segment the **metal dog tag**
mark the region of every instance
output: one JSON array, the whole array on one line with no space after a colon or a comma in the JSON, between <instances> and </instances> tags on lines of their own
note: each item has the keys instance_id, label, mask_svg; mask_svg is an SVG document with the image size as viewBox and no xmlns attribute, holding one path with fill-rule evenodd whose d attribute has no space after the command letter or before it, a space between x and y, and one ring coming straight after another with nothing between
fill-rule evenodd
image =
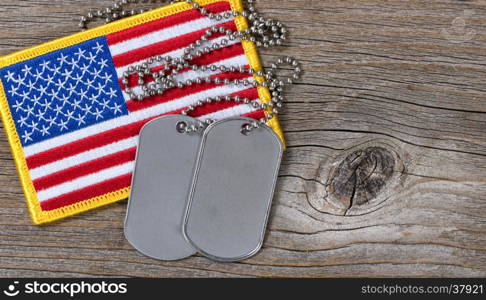
<instances>
[{"instance_id":1,"label":"metal dog tag","mask_svg":"<svg viewBox=\"0 0 486 300\"><path fill-rule=\"evenodd\" d=\"M183 228L185 237L200 253L212 259L223 261L235 261L242 260L256 254L262 245L279 169L283 150L282 143L276 134L267 126L253 130L245 134L242 130L243 126L254 120L244 118L235 118L219 121L208 127L204 133L190 195Z\"/></svg>"},{"instance_id":2,"label":"metal dog tag","mask_svg":"<svg viewBox=\"0 0 486 300\"><path fill-rule=\"evenodd\" d=\"M147 256L161 260L176 260L188 257L196 252L192 246L185 240L182 231L182 224L200 144L202 137L202 133L180 133L177 128L181 123L194 124L195 120L189 117L180 115L172 115L159 118L148 123L144 126L140 134L140 140L137 152L137 157L125 223L125 237L136 249Z\"/></svg>"}]
</instances>

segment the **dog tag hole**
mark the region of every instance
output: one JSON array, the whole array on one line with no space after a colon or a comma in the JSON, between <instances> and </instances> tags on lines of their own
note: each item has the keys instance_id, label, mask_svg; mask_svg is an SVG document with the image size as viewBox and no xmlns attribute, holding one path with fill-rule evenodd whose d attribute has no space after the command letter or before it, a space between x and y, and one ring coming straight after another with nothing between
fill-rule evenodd
<instances>
[{"instance_id":1,"label":"dog tag hole","mask_svg":"<svg viewBox=\"0 0 486 300\"><path fill-rule=\"evenodd\" d=\"M188 126L186 122L181 121L176 124L176 130L180 133L184 133L187 127Z\"/></svg>"},{"instance_id":2,"label":"dog tag hole","mask_svg":"<svg viewBox=\"0 0 486 300\"><path fill-rule=\"evenodd\" d=\"M241 133L246 136L250 133L251 124L245 123L247 124L243 124L241 128Z\"/></svg>"}]
</instances>

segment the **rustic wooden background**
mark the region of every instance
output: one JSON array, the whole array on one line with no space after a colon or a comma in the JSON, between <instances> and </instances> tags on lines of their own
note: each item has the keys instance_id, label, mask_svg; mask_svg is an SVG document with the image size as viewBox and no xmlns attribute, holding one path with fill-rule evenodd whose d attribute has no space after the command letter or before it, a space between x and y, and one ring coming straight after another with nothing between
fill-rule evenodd
<instances>
[{"instance_id":1,"label":"rustic wooden background","mask_svg":"<svg viewBox=\"0 0 486 300\"><path fill-rule=\"evenodd\" d=\"M122 202L43 227L32 227L4 133L0 134L0 276L142 276L157 277L296 276L300 277L453 276L486 276L486 2L449 0L408 1L390 0L345 0L341 1L303 0L259 0L258 6L262 12L285 22L291 30L291 39L283 48L262 51L265 62L281 54L293 55L304 63L305 78L288 92L288 102L281 119L288 142L264 248L258 255L239 264L216 263L200 256L176 262L161 262L146 258L132 249L123 238L122 229L126 203ZM112 0L19 0L0 3L0 54L5 54L75 32L79 13L111 4Z\"/></svg>"}]
</instances>

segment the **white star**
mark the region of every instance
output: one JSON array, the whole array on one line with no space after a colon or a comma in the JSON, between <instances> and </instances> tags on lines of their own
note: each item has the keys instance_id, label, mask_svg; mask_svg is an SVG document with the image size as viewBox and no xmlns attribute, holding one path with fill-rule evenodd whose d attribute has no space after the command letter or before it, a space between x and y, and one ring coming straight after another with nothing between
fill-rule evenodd
<instances>
[{"instance_id":1,"label":"white star","mask_svg":"<svg viewBox=\"0 0 486 300\"><path fill-rule=\"evenodd\" d=\"M105 83L112 82L112 77L113 77L112 75L107 73L106 71L104 75L105 76L100 77L105 80Z\"/></svg>"},{"instance_id":2,"label":"white star","mask_svg":"<svg viewBox=\"0 0 486 300\"><path fill-rule=\"evenodd\" d=\"M83 100L77 99L75 99L71 104L74 110L75 109L82 109L81 105L82 101Z\"/></svg>"},{"instance_id":3,"label":"white star","mask_svg":"<svg viewBox=\"0 0 486 300\"><path fill-rule=\"evenodd\" d=\"M60 120L58 124L57 124L60 128L61 133L64 130L68 130L67 123L68 125L68 120Z\"/></svg>"},{"instance_id":4,"label":"white star","mask_svg":"<svg viewBox=\"0 0 486 300\"><path fill-rule=\"evenodd\" d=\"M78 58L79 60L82 56L83 58L85 57L84 54L86 51L87 50L82 50L80 47L77 52L74 54L79 57Z\"/></svg>"},{"instance_id":5,"label":"white star","mask_svg":"<svg viewBox=\"0 0 486 300\"><path fill-rule=\"evenodd\" d=\"M66 115L66 116L68 119L69 120L73 118L74 112L74 111L67 110Z\"/></svg>"},{"instance_id":6,"label":"white star","mask_svg":"<svg viewBox=\"0 0 486 300\"><path fill-rule=\"evenodd\" d=\"M16 82L15 77L14 79L15 74L14 72L8 71L7 70L7 75L5 75L5 77L7 80L7 82L14 81L12 82Z\"/></svg>"},{"instance_id":7,"label":"white star","mask_svg":"<svg viewBox=\"0 0 486 300\"><path fill-rule=\"evenodd\" d=\"M97 102L97 98L99 98L97 96L93 94L89 99L90 99L91 103L93 103Z\"/></svg>"},{"instance_id":8,"label":"white star","mask_svg":"<svg viewBox=\"0 0 486 300\"><path fill-rule=\"evenodd\" d=\"M113 107L110 107L110 109L114 111L112 112L116 115L118 113L122 114L121 105L117 103L114 103Z\"/></svg>"},{"instance_id":9,"label":"white star","mask_svg":"<svg viewBox=\"0 0 486 300\"><path fill-rule=\"evenodd\" d=\"M40 93L41 98L44 94L47 94L47 90L48 86L44 86L40 85L38 89L38 90Z\"/></svg>"},{"instance_id":10,"label":"white star","mask_svg":"<svg viewBox=\"0 0 486 300\"><path fill-rule=\"evenodd\" d=\"M15 112L17 112L22 109L23 101L22 102L18 100L17 100L14 102L16 103L11 106L15 109Z\"/></svg>"},{"instance_id":11,"label":"white star","mask_svg":"<svg viewBox=\"0 0 486 300\"><path fill-rule=\"evenodd\" d=\"M29 83L27 85L29 89L30 90L35 89L35 83L31 81L33 80L29 80Z\"/></svg>"},{"instance_id":12,"label":"white star","mask_svg":"<svg viewBox=\"0 0 486 300\"><path fill-rule=\"evenodd\" d=\"M103 99L103 103L100 104L103 106L104 110L105 109L110 107L110 101L107 99Z\"/></svg>"},{"instance_id":13,"label":"white star","mask_svg":"<svg viewBox=\"0 0 486 300\"><path fill-rule=\"evenodd\" d=\"M53 89L51 90L51 94L47 94L53 98L57 99L58 97L58 95L60 91L60 89L56 91L57 90Z\"/></svg>"},{"instance_id":14,"label":"white star","mask_svg":"<svg viewBox=\"0 0 486 300\"><path fill-rule=\"evenodd\" d=\"M96 60L96 55L92 55L94 54L90 52L89 56L85 58L91 63L89 64L91 64L95 62Z\"/></svg>"},{"instance_id":15,"label":"white star","mask_svg":"<svg viewBox=\"0 0 486 300\"><path fill-rule=\"evenodd\" d=\"M43 125L41 130L39 131L42 133L42 137L43 136L51 134L49 132L49 128L44 125Z\"/></svg>"},{"instance_id":16,"label":"white star","mask_svg":"<svg viewBox=\"0 0 486 300\"><path fill-rule=\"evenodd\" d=\"M110 99L116 97L117 95L117 91L112 88L110 88L110 92L106 93L106 94L110 96Z\"/></svg>"},{"instance_id":17,"label":"white star","mask_svg":"<svg viewBox=\"0 0 486 300\"><path fill-rule=\"evenodd\" d=\"M79 95L81 98L81 100L85 98L88 99L87 95L87 91L86 91L82 89L81 88Z\"/></svg>"},{"instance_id":18,"label":"white star","mask_svg":"<svg viewBox=\"0 0 486 300\"><path fill-rule=\"evenodd\" d=\"M86 81L86 86L87 84L88 88L94 88L94 85L93 85L95 81L96 80L92 79L88 78Z\"/></svg>"},{"instance_id":19,"label":"white star","mask_svg":"<svg viewBox=\"0 0 486 300\"><path fill-rule=\"evenodd\" d=\"M71 83L70 83L68 88L65 89L68 90L70 93L71 95L74 91L75 93L76 86L75 86Z\"/></svg>"},{"instance_id":20,"label":"white star","mask_svg":"<svg viewBox=\"0 0 486 300\"><path fill-rule=\"evenodd\" d=\"M67 63L71 66L72 66L73 69L78 67L78 61L76 61L73 57L70 62Z\"/></svg>"},{"instance_id":21,"label":"white star","mask_svg":"<svg viewBox=\"0 0 486 300\"><path fill-rule=\"evenodd\" d=\"M62 112L63 106L59 105L56 105L56 108L54 110L56 113L56 117L58 114L62 114Z\"/></svg>"},{"instance_id":22,"label":"white star","mask_svg":"<svg viewBox=\"0 0 486 300\"><path fill-rule=\"evenodd\" d=\"M46 98L44 99L44 103L41 103L41 106L46 108L46 110L51 109L51 105L54 103L50 101ZM57 91L56 94L57 96L57 93L60 91Z\"/></svg>"},{"instance_id":23,"label":"white star","mask_svg":"<svg viewBox=\"0 0 486 300\"><path fill-rule=\"evenodd\" d=\"M104 89L105 85L104 87L100 82L98 82L97 87L98 93L101 94L101 93Z\"/></svg>"},{"instance_id":24,"label":"white star","mask_svg":"<svg viewBox=\"0 0 486 300\"><path fill-rule=\"evenodd\" d=\"M24 131L24 135L23 133L22 137L24 141L24 143L26 143L30 141L34 141L33 140L31 137L33 133L33 131L29 133L30 132Z\"/></svg>"},{"instance_id":25,"label":"white star","mask_svg":"<svg viewBox=\"0 0 486 300\"><path fill-rule=\"evenodd\" d=\"M101 69L103 69L108 66L108 60L106 59L100 59L102 60L97 63L100 65Z\"/></svg>"},{"instance_id":26,"label":"white star","mask_svg":"<svg viewBox=\"0 0 486 300\"><path fill-rule=\"evenodd\" d=\"M104 118L102 114L104 112L101 110L98 109L100 108L96 108L96 110L93 114L95 115L96 119L97 122L99 118L103 119Z\"/></svg>"},{"instance_id":27,"label":"white star","mask_svg":"<svg viewBox=\"0 0 486 300\"><path fill-rule=\"evenodd\" d=\"M50 71L53 71L53 75L57 75L60 71L61 70L61 66L54 66L52 70Z\"/></svg>"},{"instance_id":28,"label":"white star","mask_svg":"<svg viewBox=\"0 0 486 300\"><path fill-rule=\"evenodd\" d=\"M103 53L104 51L103 49L103 45L100 45L99 42L96 43L97 45L91 49L96 50L96 54L100 53L99 52Z\"/></svg>"},{"instance_id":29,"label":"white star","mask_svg":"<svg viewBox=\"0 0 486 300\"><path fill-rule=\"evenodd\" d=\"M36 115L37 118L39 119L43 119L46 112L41 111L41 109L39 109L37 114Z\"/></svg>"},{"instance_id":30,"label":"white star","mask_svg":"<svg viewBox=\"0 0 486 300\"><path fill-rule=\"evenodd\" d=\"M28 128L29 127L33 129L33 131L37 129L38 123L39 122L34 122L34 120L31 120L31 124L28 124Z\"/></svg>"},{"instance_id":31,"label":"white star","mask_svg":"<svg viewBox=\"0 0 486 300\"><path fill-rule=\"evenodd\" d=\"M49 61L45 61L45 60L39 65L41 66L43 71L41 72L44 72L47 67L48 69L48 67L51 62Z\"/></svg>"},{"instance_id":32,"label":"white star","mask_svg":"<svg viewBox=\"0 0 486 300\"><path fill-rule=\"evenodd\" d=\"M97 69L96 68L93 72L94 77L95 79L100 77L101 71L102 70Z\"/></svg>"},{"instance_id":33,"label":"white star","mask_svg":"<svg viewBox=\"0 0 486 300\"><path fill-rule=\"evenodd\" d=\"M72 73L73 73L73 70L69 70L67 69L65 70L60 74L64 77L69 78L70 78ZM59 82L61 82L60 79Z\"/></svg>"},{"instance_id":34,"label":"white star","mask_svg":"<svg viewBox=\"0 0 486 300\"><path fill-rule=\"evenodd\" d=\"M81 116L81 114L78 114L78 118L76 119L78 122L78 126L82 126L80 125L85 124L87 123L84 121L85 116Z\"/></svg>"},{"instance_id":35,"label":"white star","mask_svg":"<svg viewBox=\"0 0 486 300\"><path fill-rule=\"evenodd\" d=\"M55 125L55 120L56 118L52 116L47 117L49 118L45 118L45 121L49 123L49 128L53 126L54 123Z\"/></svg>"},{"instance_id":36,"label":"white star","mask_svg":"<svg viewBox=\"0 0 486 300\"><path fill-rule=\"evenodd\" d=\"M19 120L18 121L19 125L22 127L23 127L27 126L27 122L26 122L28 119L28 117L21 116Z\"/></svg>"},{"instance_id":37,"label":"white star","mask_svg":"<svg viewBox=\"0 0 486 300\"><path fill-rule=\"evenodd\" d=\"M32 99L31 99L35 107L35 105L37 105L41 106L40 102L41 98L41 97L34 95Z\"/></svg>"},{"instance_id":38,"label":"white star","mask_svg":"<svg viewBox=\"0 0 486 300\"><path fill-rule=\"evenodd\" d=\"M62 95L64 96L60 97L60 100L64 103L69 103L69 101L70 97L66 95Z\"/></svg>"},{"instance_id":39,"label":"white star","mask_svg":"<svg viewBox=\"0 0 486 300\"><path fill-rule=\"evenodd\" d=\"M77 81L78 83L82 82L83 78L83 74L77 74L73 79Z\"/></svg>"},{"instance_id":40,"label":"white star","mask_svg":"<svg viewBox=\"0 0 486 300\"><path fill-rule=\"evenodd\" d=\"M53 84L60 89L64 86L64 81L63 83L61 79L57 79L59 80L55 83Z\"/></svg>"},{"instance_id":41,"label":"white star","mask_svg":"<svg viewBox=\"0 0 486 300\"><path fill-rule=\"evenodd\" d=\"M22 70L22 71L26 77L28 74L29 76L31 69L32 71L32 67L30 67L27 65L26 64Z\"/></svg>"},{"instance_id":42,"label":"white star","mask_svg":"<svg viewBox=\"0 0 486 300\"><path fill-rule=\"evenodd\" d=\"M28 100L30 96L30 93L26 91L24 91L20 96L22 97L23 101Z\"/></svg>"},{"instance_id":43,"label":"white star","mask_svg":"<svg viewBox=\"0 0 486 300\"><path fill-rule=\"evenodd\" d=\"M51 85L54 81L54 75L50 76L52 75L48 75L46 79L45 80L47 83L47 85Z\"/></svg>"},{"instance_id":44,"label":"white star","mask_svg":"<svg viewBox=\"0 0 486 300\"><path fill-rule=\"evenodd\" d=\"M80 68L84 74L85 73L89 70L90 65L83 64L84 65Z\"/></svg>"},{"instance_id":45,"label":"white star","mask_svg":"<svg viewBox=\"0 0 486 300\"><path fill-rule=\"evenodd\" d=\"M10 90L8 92L13 96L15 96L17 93L17 89L18 91L19 87L14 87L13 84L10 88Z\"/></svg>"},{"instance_id":46,"label":"white star","mask_svg":"<svg viewBox=\"0 0 486 300\"><path fill-rule=\"evenodd\" d=\"M37 69L36 68L36 72L33 76L36 80L37 81L40 79L43 73L43 72Z\"/></svg>"},{"instance_id":47,"label":"white star","mask_svg":"<svg viewBox=\"0 0 486 300\"><path fill-rule=\"evenodd\" d=\"M67 63L67 60L68 56L65 56L65 55L61 53L61 57L57 58L57 61L59 61L61 66L66 63Z\"/></svg>"},{"instance_id":48,"label":"white star","mask_svg":"<svg viewBox=\"0 0 486 300\"><path fill-rule=\"evenodd\" d=\"M84 106L82 109L85 113L91 113L92 106L89 106L86 102Z\"/></svg>"},{"instance_id":49,"label":"white star","mask_svg":"<svg viewBox=\"0 0 486 300\"><path fill-rule=\"evenodd\" d=\"M35 115L34 112L34 107L31 107L29 104L25 110L26 114L27 112L27 117L29 117L31 115Z\"/></svg>"}]
</instances>

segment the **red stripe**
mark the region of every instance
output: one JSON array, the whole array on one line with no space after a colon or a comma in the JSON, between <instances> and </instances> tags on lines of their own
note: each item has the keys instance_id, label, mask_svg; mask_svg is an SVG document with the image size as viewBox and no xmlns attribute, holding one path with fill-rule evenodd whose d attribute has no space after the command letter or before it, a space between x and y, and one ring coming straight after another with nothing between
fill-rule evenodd
<instances>
[{"instance_id":1,"label":"red stripe","mask_svg":"<svg viewBox=\"0 0 486 300\"><path fill-rule=\"evenodd\" d=\"M246 117L252 118L257 120L261 119L265 117L265 112L264 114L263 110L261 110L259 111L251 112L244 115Z\"/></svg>"},{"instance_id":2,"label":"red stripe","mask_svg":"<svg viewBox=\"0 0 486 300\"><path fill-rule=\"evenodd\" d=\"M69 193L64 194L46 201L40 203L42 210L48 211L74 204L75 203L89 199L125 188L130 186L132 174L127 174L112 179L106 180L94 185Z\"/></svg>"},{"instance_id":3,"label":"red stripe","mask_svg":"<svg viewBox=\"0 0 486 300\"><path fill-rule=\"evenodd\" d=\"M65 145L31 156L26 159L29 169L33 169L80 153L116 142L137 135L144 121L140 121L134 123L119 127L102 133L87 137Z\"/></svg>"},{"instance_id":4,"label":"red stripe","mask_svg":"<svg viewBox=\"0 0 486 300\"><path fill-rule=\"evenodd\" d=\"M94 173L102 169L106 169L118 165L135 160L136 147L103 157L66 169L33 181L35 187L38 192L46 189L75 179L86 175Z\"/></svg>"},{"instance_id":5,"label":"red stripe","mask_svg":"<svg viewBox=\"0 0 486 300\"><path fill-rule=\"evenodd\" d=\"M240 42L220 49L214 50L199 57L194 58L190 63L197 65L206 65L214 63L222 60L227 59L245 54L243 46Z\"/></svg>"},{"instance_id":6,"label":"red stripe","mask_svg":"<svg viewBox=\"0 0 486 300\"><path fill-rule=\"evenodd\" d=\"M216 50L197 58L192 61L193 64L204 65L213 64L217 62L239 56L244 54L244 49L241 43L239 43L220 49ZM129 78L129 87L133 88L134 87L138 86L138 81L139 77L138 74L132 74ZM163 66L157 66L151 69L152 72L157 72L163 69L165 67ZM153 77L149 76L144 77L145 82L152 82L154 81ZM120 77L119 82L122 89L126 89L122 82L124 80ZM180 71L179 73L183 73L189 71L191 68L187 68ZM244 66L247 68L249 66Z\"/></svg>"},{"instance_id":7,"label":"red stripe","mask_svg":"<svg viewBox=\"0 0 486 300\"><path fill-rule=\"evenodd\" d=\"M50 199L41 203L41 207L43 211L48 211L56 209L83 201L122 189L130 186L132 174L127 174L115 178L103 181L97 184ZM259 119L263 117L264 115L262 111L259 111L246 114L243 116Z\"/></svg>"},{"instance_id":8,"label":"red stripe","mask_svg":"<svg viewBox=\"0 0 486 300\"><path fill-rule=\"evenodd\" d=\"M151 22L147 23L125 30L107 36L107 41L109 45L113 45L128 40L157 31L188 22L189 19L191 21L206 17L198 11L193 9L188 11L187 11L170 16ZM214 13L220 13L231 9L229 3L225 1L216 3L205 6L205 8Z\"/></svg>"},{"instance_id":9,"label":"red stripe","mask_svg":"<svg viewBox=\"0 0 486 300\"><path fill-rule=\"evenodd\" d=\"M159 42L143 47L127 51L122 54L117 55L113 57L113 62L116 68L122 67L133 63L147 59L154 56L159 55L179 49L183 48L196 41L202 36L209 27L208 28L179 36L175 38ZM236 26L233 20L219 25L219 26L236 31ZM224 34L219 33L212 36L213 39Z\"/></svg>"},{"instance_id":10,"label":"red stripe","mask_svg":"<svg viewBox=\"0 0 486 300\"><path fill-rule=\"evenodd\" d=\"M175 88L165 91L164 94L146 98L142 101L130 100L126 102L127 108L130 112L141 110L152 106L171 101L200 92L222 86L224 84L206 83L196 84L192 86L187 86L183 88ZM248 78L252 75L247 74L237 73L226 73L222 74L218 74L211 76L212 78L231 79L237 79ZM201 99L194 99L197 100L203 100Z\"/></svg>"},{"instance_id":11,"label":"red stripe","mask_svg":"<svg viewBox=\"0 0 486 300\"><path fill-rule=\"evenodd\" d=\"M113 129L105 132L90 136L62 146L45 151L29 157L26 159L29 169L33 169L86 151L96 148L111 144L112 143L138 135L141 128L147 122L159 116L155 116L150 118ZM170 112L166 114L178 114L181 110ZM241 95L248 91L243 91L233 94L235 95Z\"/></svg>"}]
</instances>

